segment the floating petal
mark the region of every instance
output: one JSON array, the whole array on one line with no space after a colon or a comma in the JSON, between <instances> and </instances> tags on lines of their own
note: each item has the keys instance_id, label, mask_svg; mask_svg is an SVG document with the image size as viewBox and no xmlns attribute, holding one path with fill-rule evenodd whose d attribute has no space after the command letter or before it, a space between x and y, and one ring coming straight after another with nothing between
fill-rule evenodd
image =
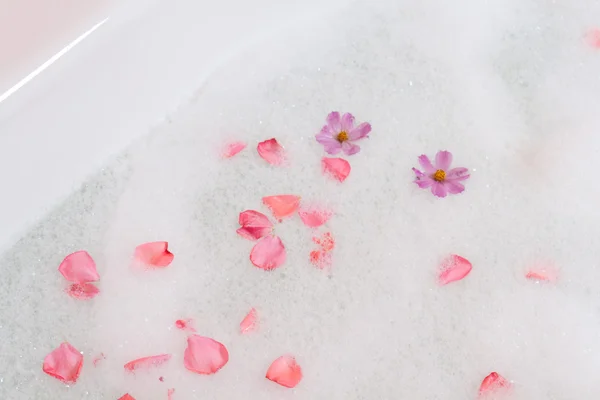
<instances>
[{"instance_id":1,"label":"floating petal","mask_svg":"<svg viewBox=\"0 0 600 400\"><path fill-rule=\"evenodd\" d=\"M117 400L136 400L136 399L127 393L120 398Z\"/></svg>"},{"instance_id":2,"label":"floating petal","mask_svg":"<svg viewBox=\"0 0 600 400\"><path fill-rule=\"evenodd\" d=\"M331 211L322 209L312 208L302 208L298 210L299 216L304 224L309 227L315 228L320 226L327 222L331 218L332 214Z\"/></svg>"},{"instance_id":3,"label":"floating petal","mask_svg":"<svg viewBox=\"0 0 600 400\"><path fill-rule=\"evenodd\" d=\"M266 378L285 387L292 388L298 384L302 378L302 373L301 368L297 363L294 357L290 356L282 356L274 361L269 368L266 374Z\"/></svg>"},{"instance_id":4,"label":"floating petal","mask_svg":"<svg viewBox=\"0 0 600 400\"><path fill-rule=\"evenodd\" d=\"M455 255L451 255L442 262L441 267L441 272L439 276L439 282L442 286L452 282L457 281L462 279L468 275L472 269L472 264L466 259L462 257Z\"/></svg>"},{"instance_id":5,"label":"floating petal","mask_svg":"<svg viewBox=\"0 0 600 400\"><path fill-rule=\"evenodd\" d=\"M323 269L332 265L332 260L331 253L321 250L315 250L310 253L310 260L313 265L319 269Z\"/></svg>"},{"instance_id":6,"label":"floating petal","mask_svg":"<svg viewBox=\"0 0 600 400\"><path fill-rule=\"evenodd\" d=\"M214 374L227 364L229 357L228 351L224 345L210 338L197 335L192 335L188 337L188 345L184 353L184 365L186 369L199 374Z\"/></svg>"},{"instance_id":7,"label":"floating petal","mask_svg":"<svg viewBox=\"0 0 600 400\"><path fill-rule=\"evenodd\" d=\"M335 241L331 233L329 232L325 232L320 238L315 236L312 239L314 243L320 246L323 251L328 252L334 249L335 245Z\"/></svg>"},{"instance_id":8,"label":"floating petal","mask_svg":"<svg viewBox=\"0 0 600 400\"><path fill-rule=\"evenodd\" d=\"M273 226L267 216L257 211L251 210L247 210L239 213L239 224L243 226L237 230L238 235L250 240L257 240L271 233Z\"/></svg>"},{"instance_id":9,"label":"floating petal","mask_svg":"<svg viewBox=\"0 0 600 400\"><path fill-rule=\"evenodd\" d=\"M250 254L250 259L253 265L264 270L270 271L279 267L286 261L286 253L285 248L280 238L276 236L267 236L259 241L253 248Z\"/></svg>"},{"instance_id":10,"label":"floating petal","mask_svg":"<svg viewBox=\"0 0 600 400\"><path fill-rule=\"evenodd\" d=\"M146 368L146 369L151 367L158 366L166 362L171 358L171 354L163 354L161 355L151 356L138 359L129 362L124 365L124 368L129 371L132 372L139 369Z\"/></svg>"},{"instance_id":11,"label":"floating petal","mask_svg":"<svg viewBox=\"0 0 600 400\"><path fill-rule=\"evenodd\" d=\"M70 285L68 289L65 290L69 296L78 299L82 300L86 300L90 299L94 297L100 293L99 289L93 284L89 283L76 283Z\"/></svg>"},{"instance_id":12,"label":"floating petal","mask_svg":"<svg viewBox=\"0 0 600 400\"><path fill-rule=\"evenodd\" d=\"M175 326L179 329L181 330L194 332L196 331L194 327L193 328L194 323L192 319L180 319L175 322Z\"/></svg>"},{"instance_id":13,"label":"floating petal","mask_svg":"<svg viewBox=\"0 0 600 400\"><path fill-rule=\"evenodd\" d=\"M295 195L277 195L275 196L271 196L263 197L262 201L271 211L273 213L274 217L280 220L281 218L289 216L293 214L298 210L300 202L300 197Z\"/></svg>"},{"instance_id":14,"label":"floating petal","mask_svg":"<svg viewBox=\"0 0 600 400\"><path fill-rule=\"evenodd\" d=\"M278 143L276 139L273 138L268 140L258 143L257 150L260 156L270 164L278 166L283 164L285 161L286 153L283 147Z\"/></svg>"},{"instance_id":15,"label":"floating petal","mask_svg":"<svg viewBox=\"0 0 600 400\"><path fill-rule=\"evenodd\" d=\"M160 242L153 242L142 244L136 247L135 252L135 256L136 260L144 264L159 267L166 267L173 261L174 255L168 251L168 242L158 241Z\"/></svg>"},{"instance_id":16,"label":"floating petal","mask_svg":"<svg viewBox=\"0 0 600 400\"><path fill-rule=\"evenodd\" d=\"M255 308L252 308L242 321L241 320L240 327L240 332L243 334L251 332L255 330L256 330L257 324L257 312Z\"/></svg>"},{"instance_id":17,"label":"floating petal","mask_svg":"<svg viewBox=\"0 0 600 400\"><path fill-rule=\"evenodd\" d=\"M222 150L221 154L222 158L230 158L236 155L242 151L247 146L245 142L238 141L236 142L231 142L226 144Z\"/></svg>"},{"instance_id":18,"label":"floating petal","mask_svg":"<svg viewBox=\"0 0 600 400\"><path fill-rule=\"evenodd\" d=\"M82 283L98 281L100 277L96 269L96 264L90 255L85 251L78 251L69 255L63 260L58 269L59 271L68 281L76 283Z\"/></svg>"},{"instance_id":19,"label":"floating petal","mask_svg":"<svg viewBox=\"0 0 600 400\"><path fill-rule=\"evenodd\" d=\"M79 376L83 363L83 355L71 345L67 342L63 343L56 349L46 356L43 362L43 371L47 374L65 383L75 383Z\"/></svg>"},{"instance_id":20,"label":"floating petal","mask_svg":"<svg viewBox=\"0 0 600 400\"><path fill-rule=\"evenodd\" d=\"M490 393L496 392L500 390L506 390L511 388L512 384L496 372L493 372L486 376L483 380L480 386L479 393L480 398Z\"/></svg>"},{"instance_id":21,"label":"floating petal","mask_svg":"<svg viewBox=\"0 0 600 400\"><path fill-rule=\"evenodd\" d=\"M330 158L324 157L322 160L322 165L323 173L332 177L342 183L347 178L351 171L351 167L348 161L341 158Z\"/></svg>"}]
</instances>

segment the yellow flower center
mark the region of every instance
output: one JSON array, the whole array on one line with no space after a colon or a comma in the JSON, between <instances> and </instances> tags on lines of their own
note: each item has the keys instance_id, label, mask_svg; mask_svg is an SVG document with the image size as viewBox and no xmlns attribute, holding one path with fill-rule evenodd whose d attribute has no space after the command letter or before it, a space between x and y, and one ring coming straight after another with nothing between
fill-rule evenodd
<instances>
[{"instance_id":1,"label":"yellow flower center","mask_svg":"<svg viewBox=\"0 0 600 400\"><path fill-rule=\"evenodd\" d=\"M446 174L444 170L439 169L434 173L433 178L434 180L438 182L441 182L445 180Z\"/></svg>"},{"instance_id":2,"label":"yellow flower center","mask_svg":"<svg viewBox=\"0 0 600 400\"><path fill-rule=\"evenodd\" d=\"M349 139L348 133L344 131L342 131L337 135L337 139L341 144Z\"/></svg>"}]
</instances>

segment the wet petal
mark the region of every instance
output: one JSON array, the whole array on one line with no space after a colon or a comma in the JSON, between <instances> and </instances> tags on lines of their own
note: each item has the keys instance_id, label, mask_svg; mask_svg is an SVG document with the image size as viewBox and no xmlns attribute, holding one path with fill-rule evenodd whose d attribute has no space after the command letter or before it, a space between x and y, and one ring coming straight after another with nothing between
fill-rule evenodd
<instances>
[{"instance_id":1,"label":"wet petal","mask_svg":"<svg viewBox=\"0 0 600 400\"><path fill-rule=\"evenodd\" d=\"M65 290L69 296L77 299L84 300L91 299L100 293L99 289L94 285L90 283L77 283L69 286L69 288Z\"/></svg>"},{"instance_id":2,"label":"wet petal","mask_svg":"<svg viewBox=\"0 0 600 400\"><path fill-rule=\"evenodd\" d=\"M435 164L436 169L440 169L445 171L449 170L453 158L451 153L447 151L440 151L436 154L436 158L435 160L436 166Z\"/></svg>"},{"instance_id":3,"label":"wet petal","mask_svg":"<svg viewBox=\"0 0 600 400\"><path fill-rule=\"evenodd\" d=\"M120 398L117 400L136 400L136 399L127 393Z\"/></svg>"},{"instance_id":4,"label":"wet petal","mask_svg":"<svg viewBox=\"0 0 600 400\"><path fill-rule=\"evenodd\" d=\"M368 136L368 135L371 131L371 125L368 123L363 123L349 132L349 139L353 141L362 139Z\"/></svg>"},{"instance_id":5,"label":"wet petal","mask_svg":"<svg viewBox=\"0 0 600 400\"><path fill-rule=\"evenodd\" d=\"M164 354L160 355L152 356L140 358L129 362L124 365L124 369L131 372L142 368L147 369L151 367L158 366L163 364L170 360L171 356L170 354Z\"/></svg>"},{"instance_id":6,"label":"wet petal","mask_svg":"<svg viewBox=\"0 0 600 400\"><path fill-rule=\"evenodd\" d=\"M294 357L286 355L278 358L271 364L266 374L266 378L285 387L292 388L296 386L302 379L302 372L301 368L297 363Z\"/></svg>"},{"instance_id":7,"label":"wet petal","mask_svg":"<svg viewBox=\"0 0 600 400\"><path fill-rule=\"evenodd\" d=\"M310 261L313 265L319 269L324 269L328 267L331 267L332 263L332 258L331 253L323 250L315 250L310 252Z\"/></svg>"},{"instance_id":8,"label":"wet petal","mask_svg":"<svg viewBox=\"0 0 600 400\"><path fill-rule=\"evenodd\" d=\"M186 369L199 374L213 374L220 370L229 361L229 355L227 350L224 345L210 338L197 335L191 335L188 339L188 345L184 353L184 365Z\"/></svg>"},{"instance_id":9,"label":"wet petal","mask_svg":"<svg viewBox=\"0 0 600 400\"><path fill-rule=\"evenodd\" d=\"M224 148L222 149L221 154L222 158L230 158L236 155L242 151L243 150L244 150L247 145L245 142L238 141L236 142L232 142L225 144Z\"/></svg>"},{"instance_id":10,"label":"wet petal","mask_svg":"<svg viewBox=\"0 0 600 400\"><path fill-rule=\"evenodd\" d=\"M467 276L471 272L472 268L472 264L466 259L457 255L451 255L444 260L441 264L439 279L439 282L442 286L452 282L460 280Z\"/></svg>"},{"instance_id":11,"label":"wet petal","mask_svg":"<svg viewBox=\"0 0 600 400\"><path fill-rule=\"evenodd\" d=\"M431 180L433 181L432 183L431 190L434 195L438 197L443 198L447 196L447 190L446 186L442 183L435 181Z\"/></svg>"},{"instance_id":12,"label":"wet petal","mask_svg":"<svg viewBox=\"0 0 600 400\"><path fill-rule=\"evenodd\" d=\"M335 245L335 241L331 233L330 232L326 232L320 237L313 237L312 239L314 243L320 246L323 251L328 252L334 249Z\"/></svg>"},{"instance_id":13,"label":"wet petal","mask_svg":"<svg viewBox=\"0 0 600 400\"><path fill-rule=\"evenodd\" d=\"M169 389L168 390L167 395L167 399L169 400L173 400L173 394L175 393L175 389L173 388Z\"/></svg>"},{"instance_id":14,"label":"wet petal","mask_svg":"<svg viewBox=\"0 0 600 400\"><path fill-rule=\"evenodd\" d=\"M342 183L348 176L351 170L349 162L341 158L331 158L324 157L322 160L322 165L323 173L328 175L332 177Z\"/></svg>"},{"instance_id":15,"label":"wet petal","mask_svg":"<svg viewBox=\"0 0 600 400\"><path fill-rule=\"evenodd\" d=\"M303 223L307 226L313 228L319 227L325 223L330 219L332 215L331 211L315 207L303 207L298 210L298 213Z\"/></svg>"},{"instance_id":16,"label":"wet petal","mask_svg":"<svg viewBox=\"0 0 600 400\"><path fill-rule=\"evenodd\" d=\"M446 180L443 184L447 189L450 194L458 194L464 191L465 189L464 185L457 181Z\"/></svg>"},{"instance_id":17,"label":"wet petal","mask_svg":"<svg viewBox=\"0 0 600 400\"><path fill-rule=\"evenodd\" d=\"M191 319L180 319L175 322L175 324L176 328L181 330L194 332L196 331L194 327L194 321Z\"/></svg>"},{"instance_id":18,"label":"wet petal","mask_svg":"<svg viewBox=\"0 0 600 400\"><path fill-rule=\"evenodd\" d=\"M256 330L257 324L257 312L255 308L252 308L241 322L240 325L240 332L243 334L251 332L255 330Z\"/></svg>"},{"instance_id":19,"label":"wet petal","mask_svg":"<svg viewBox=\"0 0 600 400\"><path fill-rule=\"evenodd\" d=\"M46 356L43 362L43 371L47 374L65 383L75 383L79 376L83 363L83 355L71 345L65 342Z\"/></svg>"},{"instance_id":20,"label":"wet petal","mask_svg":"<svg viewBox=\"0 0 600 400\"><path fill-rule=\"evenodd\" d=\"M511 388L512 384L496 372L493 372L486 376L483 380L480 386L479 393L480 398L485 395L503 390L507 390Z\"/></svg>"},{"instance_id":21,"label":"wet petal","mask_svg":"<svg viewBox=\"0 0 600 400\"><path fill-rule=\"evenodd\" d=\"M168 242L151 242L143 244L136 247L134 256L136 260L144 264L159 267L166 267L173 261L174 255L168 251Z\"/></svg>"},{"instance_id":22,"label":"wet petal","mask_svg":"<svg viewBox=\"0 0 600 400\"><path fill-rule=\"evenodd\" d=\"M340 113L338 112L332 112L326 117L327 124L330 129L333 133L339 133L341 130L341 122Z\"/></svg>"},{"instance_id":23,"label":"wet petal","mask_svg":"<svg viewBox=\"0 0 600 400\"><path fill-rule=\"evenodd\" d=\"M59 271L69 282L82 283L98 281L100 277L96 269L96 264L90 255L85 251L77 251L67 256L61 263L58 269Z\"/></svg>"},{"instance_id":24,"label":"wet petal","mask_svg":"<svg viewBox=\"0 0 600 400\"><path fill-rule=\"evenodd\" d=\"M345 113L341 118L341 131L345 131L346 133L350 133L354 128L355 119L353 115L349 113Z\"/></svg>"},{"instance_id":25,"label":"wet petal","mask_svg":"<svg viewBox=\"0 0 600 400\"><path fill-rule=\"evenodd\" d=\"M286 261L286 252L283 244L279 237L275 236L267 236L259 241L253 248L250 255L250 259L253 265L264 270L269 271L279 267Z\"/></svg>"},{"instance_id":26,"label":"wet petal","mask_svg":"<svg viewBox=\"0 0 600 400\"><path fill-rule=\"evenodd\" d=\"M418 159L419 163L424 170L425 175L426 174L432 174L436 172L436 169L432 164L428 157L424 154L418 157ZM414 167L413 170L415 170Z\"/></svg>"},{"instance_id":27,"label":"wet petal","mask_svg":"<svg viewBox=\"0 0 600 400\"><path fill-rule=\"evenodd\" d=\"M239 223L242 227L237 230L238 235L250 240L257 240L271 233L273 226L266 215L254 210L247 210L239 214Z\"/></svg>"},{"instance_id":28,"label":"wet petal","mask_svg":"<svg viewBox=\"0 0 600 400\"><path fill-rule=\"evenodd\" d=\"M286 157L286 153L284 148L279 144L275 138L273 138L259 143L257 147L258 152L261 157L270 164L277 166L282 165L285 161Z\"/></svg>"},{"instance_id":29,"label":"wet petal","mask_svg":"<svg viewBox=\"0 0 600 400\"><path fill-rule=\"evenodd\" d=\"M289 216L293 214L298 210L300 202L300 197L293 195L278 195L272 196L263 197L262 202L269 208L273 214L275 218L280 219Z\"/></svg>"},{"instance_id":30,"label":"wet petal","mask_svg":"<svg viewBox=\"0 0 600 400\"><path fill-rule=\"evenodd\" d=\"M459 168L454 168L450 170L446 173L446 180L461 181L468 179L470 175L467 168L461 167L457 167Z\"/></svg>"}]
</instances>

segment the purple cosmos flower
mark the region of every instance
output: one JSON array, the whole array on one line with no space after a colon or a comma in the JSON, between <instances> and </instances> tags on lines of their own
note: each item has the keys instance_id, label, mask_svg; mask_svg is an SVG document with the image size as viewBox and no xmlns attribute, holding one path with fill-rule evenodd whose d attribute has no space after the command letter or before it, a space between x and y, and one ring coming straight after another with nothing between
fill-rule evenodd
<instances>
[{"instance_id":1,"label":"purple cosmos flower","mask_svg":"<svg viewBox=\"0 0 600 400\"><path fill-rule=\"evenodd\" d=\"M323 145L326 152L330 154L337 154L341 150L347 155L352 155L360 152L360 147L352 142L362 139L368 136L371 130L371 125L365 122L355 127L355 119L353 115L349 113L345 113L340 117L340 112L331 112L327 117L327 124L322 128L320 133L316 135L316 140Z\"/></svg>"},{"instance_id":2,"label":"purple cosmos flower","mask_svg":"<svg viewBox=\"0 0 600 400\"><path fill-rule=\"evenodd\" d=\"M445 151L440 151L436 154L435 167L426 155L422 155L418 157L419 162L424 171L417 170L416 168L412 168L416 175L415 182L419 187L423 189L431 187L431 191L435 196L443 198L448 194L457 194L462 192L466 189L460 181L464 181L470 177L467 168L461 167L450 169L452 161L452 153Z\"/></svg>"}]
</instances>

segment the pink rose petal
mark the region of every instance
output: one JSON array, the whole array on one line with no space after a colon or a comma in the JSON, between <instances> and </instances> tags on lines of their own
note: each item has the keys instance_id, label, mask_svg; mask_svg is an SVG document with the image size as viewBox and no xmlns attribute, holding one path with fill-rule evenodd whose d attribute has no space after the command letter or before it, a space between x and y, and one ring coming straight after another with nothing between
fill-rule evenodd
<instances>
[{"instance_id":1,"label":"pink rose petal","mask_svg":"<svg viewBox=\"0 0 600 400\"><path fill-rule=\"evenodd\" d=\"M184 319L180 319L175 322L175 325L178 329L186 331L196 332L196 330L193 326L195 322L191 319L187 319L183 320Z\"/></svg>"},{"instance_id":2,"label":"pink rose petal","mask_svg":"<svg viewBox=\"0 0 600 400\"><path fill-rule=\"evenodd\" d=\"M340 158L331 158L324 157L322 160L322 165L323 173L330 176L335 179L341 182L345 181L351 171L351 167L348 161Z\"/></svg>"},{"instance_id":3,"label":"pink rose petal","mask_svg":"<svg viewBox=\"0 0 600 400\"><path fill-rule=\"evenodd\" d=\"M250 240L257 240L271 233L273 226L266 215L254 210L247 210L239 214L239 223L242 227L237 230L238 235Z\"/></svg>"},{"instance_id":4,"label":"pink rose petal","mask_svg":"<svg viewBox=\"0 0 600 400\"><path fill-rule=\"evenodd\" d=\"M269 271L279 267L286 261L286 253L285 248L280 238L276 236L267 236L259 241L253 248L250 254L250 259L253 265L264 270Z\"/></svg>"},{"instance_id":5,"label":"pink rose petal","mask_svg":"<svg viewBox=\"0 0 600 400\"><path fill-rule=\"evenodd\" d=\"M325 223L330 219L332 215L331 211L317 208L303 208L298 209L298 213L303 223L307 226L313 228L319 227Z\"/></svg>"},{"instance_id":6,"label":"pink rose petal","mask_svg":"<svg viewBox=\"0 0 600 400\"><path fill-rule=\"evenodd\" d=\"M439 276L439 282L442 286L452 282L457 281L462 279L468 275L472 269L472 264L466 259L462 257L455 255L451 255L444 260L441 265L441 272Z\"/></svg>"},{"instance_id":7,"label":"pink rose petal","mask_svg":"<svg viewBox=\"0 0 600 400\"><path fill-rule=\"evenodd\" d=\"M222 150L221 153L222 158L230 158L236 155L242 151L247 146L245 142L238 141L236 142L231 142L226 144Z\"/></svg>"},{"instance_id":8,"label":"pink rose petal","mask_svg":"<svg viewBox=\"0 0 600 400\"><path fill-rule=\"evenodd\" d=\"M70 285L68 289L65 290L68 295L76 299L85 300L91 299L100 293L99 289L95 285L91 283L75 283Z\"/></svg>"},{"instance_id":9,"label":"pink rose petal","mask_svg":"<svg viewBox=\"0 0 600 400\"><path fill-rule=\"evenodd\" d=\"M271 364L266 374L266 378L285 387L292 388L298 384L302 378L302 372L301 368L297 363L294 357L286 355L278 358Z\"/></svg>"},{"instance_id":10,"label":"pink rose petal","mask_svg":"<svg viewBox=\"0 0 600 400\"><path fill-rule=\"evenodd\" d=\"M120 398L117 400L136 400L136 399L127 393Z\"/></svg>"},{"instance_id":11,"label":"pink rose petal","mask_svg":"<svg viewBox=\"0 0 600 400\"><path fill-rule=\"evenodd\" d=\"M83 355L71 345L65 342L46 356L43 362L43 371L47 374L65 383L75 383L79 376L83 363Z\"/></svg>"},{"instance_id":12,"label":"pink rose petal","mask_svg":"<svg viewBox=\"0 0 600 400\"><path fill-rule=\"evenodd\" d=\"M509 390L512 386L512 384L496 372L493 372L486 376L483 380L480 386L479 393L480 398L489 394L500 391Z\"/></svg>"},{"instance_id":13,"label":"pink rose petal","mask_svg":"<svg viewBox=\"0 0 600 400\"><path fill-rule=\"evenodd\" d=\"M241 322L240 325L240 333L245 334L256 330L257 324L257 312L255 308L252 308Z\"/></svg>"},{"instance_id":14,"label":"pink rose petal","mask_svg":"<svg viewBox=\"0 0 600 400\"><path fill-rule=\"evenodd\" d=\"M125 370L132 372L136 370L144 368L147 369L151 367L158 366L167 362L171 358L171 354L160 354L162 355L151 356L137 359L129 362L124 365Z\"/></svg>"},{"instance_id":15,"label":"pink rose petal","mask_svg":"<svg viewBox=\"0 0 600 400\"><path fill-rule=\"evenodd\" d=\"M166 267L173 261L174 255L168 251L168 242L153 242L142 244L136 247L134 256L137 261L147 265L158 267Z\"/></svg>"},{"instance_id":16,"label":"pink rose petal","mask_svg":"<svg viewBox=\"0 0 600 400\"><path fill-rule=\"evenodd\" d=\"M275 196L271 196L263 197L262 201L271 211L273 213L274 217L280 220L281 218L289 216L293 214L298 210L300 203L300 197L295 195L277 195Z\"/></svg>"},{"instance_id":17,"label":"pink rose petal","mask_svg":"<svg viewBox=\"0 0 600 400\"><path fill-rule=\"evenodd\" d=\"M96 269L96 264L90 255L85 251L77 251L67 256L61 263L58 269L59 271L68 281L76 283L82 283L98 281L100 277Z\"/></svg>"},{"instance_id":18,"label":"pink rose petal","mask_svg":"<svg viewBox=\"0 0 600 400\"><path fill-rule=\"evenodd\" d=\"M96 367L99 362L106 359L106 356L102 353L99 354L99 355L94 358L92 362L94 367Z\"/></svg>"},{"instance_id":19,"label":"pink rose petal","mask_svg":"<svg viewBox=\"0 0 600 400\"><path fill-rule=\"evenodd\" d=\"M282 165L285 161L286 157L286 153L283 147L278 143L276 139L273 138L268 140L258 143L257 150L260 156L270 164L277 166Z\"/></svg>"},{"instance_id":20,"label":"pink rose petal","mask_svg":"<svg viewBox=\"0 0 600 400\"><path fill-rule=\"evenodd\" d=\"M331 233L330 232L326 232L320 237L313 237L312 239L314 243L320 246L323 251L328 252L334 249L335 245L335 241Z\"/></svg>"},{"instance_id":21,"label":"pink rose petal","mask_svg":"<svg viewBox=\"0 0 600 400\"><path fill-rule=\"evenodd\" d=\"M188 337L188 345L184 353L184 365L186 369L199 374L214 374L227 364L229 357L228 351L224 345L210 338L197 335L192 335Z\"/></svg>"},{"instance_id":22,"label":"pink rose petal","mask_svg":"<svg viewBox=\"0 0 600 400\"><path fill-rule=\"evenodd\" d=\"M173 400L173 395L175 391L175 389L173 388L169 389L168 390L167 395L167 399L169 400Z\"/></svg>"}]
</instances>

